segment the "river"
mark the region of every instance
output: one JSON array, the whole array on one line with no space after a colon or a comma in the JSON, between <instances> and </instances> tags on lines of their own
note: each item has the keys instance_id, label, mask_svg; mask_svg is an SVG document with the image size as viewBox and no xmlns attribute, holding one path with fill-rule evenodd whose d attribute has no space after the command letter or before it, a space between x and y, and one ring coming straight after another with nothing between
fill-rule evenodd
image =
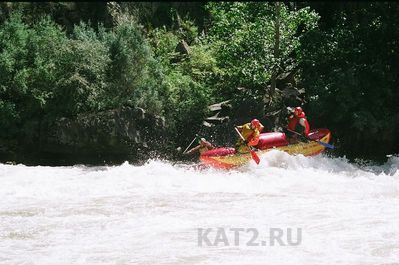
<instances>
[{"instance_id":1,"label":"river","mask_svg":"<svg viewBox=\"0 0 399 265\"><path fill-rule=\"evenodd\" d=\"M65 167L50 167L0 164L0 264L42 265L83 264L318 264L399 264L399 157L392 156L384 165L352 164L343 158L333 158L322 155L314 157L293 156L277 151L272 151L262 156L260 166L252 163L236 171L223 171L211 169L199 170L192 166L154 159L139 167L126 162L121 165L96 167L80 165Z\"/></svg>"}]
</instances>

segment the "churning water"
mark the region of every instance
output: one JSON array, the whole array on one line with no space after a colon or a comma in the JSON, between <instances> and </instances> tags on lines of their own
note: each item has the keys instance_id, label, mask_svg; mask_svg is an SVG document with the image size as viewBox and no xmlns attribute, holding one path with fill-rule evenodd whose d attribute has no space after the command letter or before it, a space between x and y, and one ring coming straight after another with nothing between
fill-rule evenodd
<instances>
[{"instance_id":1,"label":"churning water","mask_svg":"<svg viewBox=\"0 0 399 265\"><path fill-rule=\"evenodd\" d=\"M125 163L119 166L95 167L80 166L66 167L49 167L0 164L0 264L52 264L268 264L399 264L399 157L392 157L384 166L358 165L352 164L341 158L292 156L278 151L272 151L261 157L262 163L258 167L253 163L236 171L199 170L187 165L177 165L164 161L150 161L141 167ZM270 232L274 228L283 233L279 240L272 246ZM254 237L254 228L259 234L254 242L259 242L258 247L247 243ZM290 244L287 238L290 228L293 235L295 244ZM231 229L240 230L240 237L236 238Z\"/></svg>"}]
</instances>

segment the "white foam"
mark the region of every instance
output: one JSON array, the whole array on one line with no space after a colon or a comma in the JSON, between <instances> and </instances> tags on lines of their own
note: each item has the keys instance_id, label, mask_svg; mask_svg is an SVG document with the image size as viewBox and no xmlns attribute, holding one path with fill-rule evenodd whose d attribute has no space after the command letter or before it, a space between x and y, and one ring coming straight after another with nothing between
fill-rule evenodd
<instances>
[{"instance_id":1,"label":"white foam","mask_svg":"<svg viewBox=\"0 0 399 265\"><path fill-rule=\"evenodd\" d=\"M0 264L271 264L376 264L397 262L399 255L399 157L393 156L383 166L369 165L361 166L353 164L342 158L292 156L278 151L271 151L261 157L260 166L253 163L234 171L226 171L211 169L197 170L188 165L174 165L170 162L158 160L148 161L144 166L134 166L126 162L119 166L103 167L76 166L72 167L30 167L22 165L0 165ZM245 228L254 227L266 234L269 227L290 228L302 227L303 231L303 243L296 247L248 247L245 240L239 247L197 247L197 229L201 227L240 227Z\"/></svg>"}]
</instances>

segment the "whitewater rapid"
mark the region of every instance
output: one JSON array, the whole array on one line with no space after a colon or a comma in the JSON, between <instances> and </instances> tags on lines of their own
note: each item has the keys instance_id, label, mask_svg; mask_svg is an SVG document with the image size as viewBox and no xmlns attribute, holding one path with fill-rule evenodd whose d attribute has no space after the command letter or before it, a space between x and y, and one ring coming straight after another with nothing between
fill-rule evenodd
<instances>
[{"instance_id":1,"label":"whitewater rapid","mask_svg":"<svg viewBox=\"0 0 399 265\"><path fill-rule=\"evenodd\" d=\"M261 157L261 163L258 167L252 162L243 168L231 172L209 169L199 170L192 166L157 160L148 162L142 166L134 166L126 162L118 166L91 167L80 165L69 167L49 167L0 164L0 264L70 265L75 264L287 264L399 264L399 158L394 156L381 166L351 164L342 158L292 156L278 151L272 151ZM284 240L287 229L301 229L301 239L297 245L272 245L247 246L252 234L245 232L249 227L259 231L259 243L267 239L271 228L276 228L284 231ZM232 228L244 229L237 246L229 233L228 244L206 245L198 229L213 229L208 238L213 243L217 228L227 232Z\"/></svg>"}]
</instances>

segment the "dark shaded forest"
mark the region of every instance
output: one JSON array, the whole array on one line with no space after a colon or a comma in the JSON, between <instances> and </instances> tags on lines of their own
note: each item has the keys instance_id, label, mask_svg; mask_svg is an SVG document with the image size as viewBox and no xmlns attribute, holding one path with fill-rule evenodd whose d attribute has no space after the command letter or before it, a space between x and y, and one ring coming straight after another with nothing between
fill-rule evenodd
<instances>
[{"instance_id":1,"label":"dark shaded forest","mask_svg":"<svg viewBox=\"0 0 399 265\"><path fill-rule=\"evenodd\" d=\"M282 129L287 121L287 107L303 106L312 128L324 127L331 130L336 148L333 154L353 158L384 160L386 155L399 153L399 43L399 2L304 2L90 2L44 2L38 3L0 2L0 160L45 164L96 163L143 159L160 154L176 157L176 148L186 146L197 132L221 146L232 142L234 137L233 126L257 116L269 131Z\"/></svg>"}]
</instances>

